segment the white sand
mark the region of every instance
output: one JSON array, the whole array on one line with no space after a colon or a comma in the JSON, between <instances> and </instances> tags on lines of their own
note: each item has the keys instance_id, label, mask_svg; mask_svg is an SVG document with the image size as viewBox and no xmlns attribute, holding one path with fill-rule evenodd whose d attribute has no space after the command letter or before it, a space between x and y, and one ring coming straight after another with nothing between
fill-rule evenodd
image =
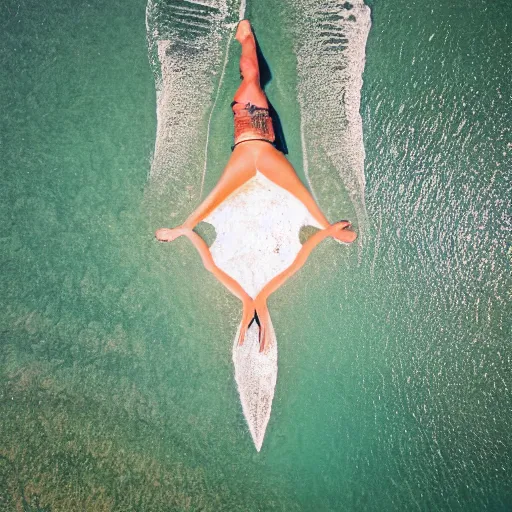
<instances>
[{"instance_id":1,"label":"white sand","mask_svg":"<svg viewBox=\"0 0 512 512\"><path fill-rule=\"evenodd\" d=\"M254 298L267 282L279 274L293 262L301 247L299 236L300 229L306 225L320 227L298 199L259 173L230 196L204 220L216 228L217 237L210 249L216 264L240 283L250 296ZM260 450L270 416L277 376L277 343L274 330L270 325L272 343L270 351L266 354L259 353L259 329L255 321L248 332L244 344L238 347L238 331L233 346L233 358L236 379L243 409L256 449Z\"/></svg>"},{"instance_id":2,"label":"white sand","mask_svg":"<svg viewBox=\"0 0 512 512\"><path fill-rule=\"evenodd\" d=\"M290 193L277 185L258 172L255 177L242 186L223 202L205 221L215 226L217 237L210 249L216 265L238 282L251 297L255 298L259 291L275 276L279 274L293 262L301 247L299 236L300 229L306 225L321 227L313 218L303 204Z\"/></svg>"}]
</instances>

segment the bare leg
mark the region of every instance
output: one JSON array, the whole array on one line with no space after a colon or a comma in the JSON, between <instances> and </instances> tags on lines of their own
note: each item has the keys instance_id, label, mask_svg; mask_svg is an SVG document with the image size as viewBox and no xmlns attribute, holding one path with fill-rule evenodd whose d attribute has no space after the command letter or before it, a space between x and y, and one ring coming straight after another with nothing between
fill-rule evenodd
<instances>
[{"instance_id":1,"label":"bare leg","mask_svg":"<svg viewBox=\"0 0 512 512\"><path fill-rule=\"evenodd\" d=\"M231 194L242 185L255 175L256 171L254 153L246 148L236 147L218 183L203 202L199 206L186 220L182 226L192 229L205 218ZM265 95L260 86L259 77L259 69L256 51L256 42L249 21L244 19L239 24L235 38L241 43L240 69L243 80L234 97L234 101L239 103L234 105L233 110L242 109L247 102L262 107L268 107L268 103Z\"/></svg>"},{"instance_id":2,"label":"bare leg","mask_svg":"<svg viewBox=\"0 0 512 512\"><path fill-rule=\"evenodd\" d=\"M293 168L284 155L267 143L258 141L247 141L236 147L218 183L199 207L188 217L183 226L192 229L238 188L254 176L257 169L269 179L289 192L302 202L311 214L323 228L327 228L330 224L310 193L297 176ZM246 19L239 23L236 35L236 39L240 42L242 49L240 61L240 69L243 79L239 88L235 94L234 99L238 104L233 105L233 110L242 109L247 102L257 106L267 108L268 101L260 85L259 69L256 51L256 43L250 24Z\"/></svg>"},{"instance_id":3,"label":"bare leg","mask_svg":"<svg viewBox=\"0 0 512 512\"><path fill-rule=\"evenodd\" d=\"M255 310L252 298L249 296L238 282L218 267L216 265L209 249L207 245L201 237L191 230L182 227L171 229L161 229L157 231L156 236L161 241L171 241L181 236L186 236L192 243L198 252L202 260L204 267L209 271L234 295L242 301L243 307L243 311L238 342L240 345L243 343L248 326L254 317Z\"/></svg>"},{"instance_id":4,"label":"bare leg","mask_svg":"<svg viewBox=\"0 0 512 512\"><path fill-rule=\"evenodd\" d=\"M293 168L284 155L268 144L263 147L257 159L256 164L257 169L269 179L289 192L303 203L313 217L320 225L324 229L331 225L310 193L297 176ZM331 236L341 242L348 244L352 243L358 236L349 226L341 230L335 230Z\"/></svg>"},{"instance_id":5,"label":"bare leg","mask_svg":"<svg viewBox=\"0 0 512 512\"><path fill-rule=\"evenodd\" d=\"M283 154L267 143L261 150L256 162L257 169L269 179L295 196L298 200L302 202L316 221L324 228L331 225L310 193L300 180L292 166Z\"/></svg>"},{"instance_id":6,"label":"bare leg","mask_svg":"<svg viewBox=\"0 0 512 512\"><path fill-rule=\"evenodd\" d=\"M260 150L257 159L257 167L265 176L278 185L290 192L302 202L321 226L325 228L329 223L309 192L299 179L291 165L283 154L268 144L257 146ZM260 107L268 108L268 101L260 85L259 69L256 51L256 42L248 20L243 20L239 24L235 38L242 44L242 52L240 62L240 70L243 78L242 82L233 99L242 105L234 105L233 110L242 108L247 102Z\"/></svg>"},{"instance_id":7,"label":"bare leg","mask_svg":"<svg viewBox=\"0 0 512 512\"><path fill-rule=\"evenodd\" d=\"M241 84L234 97L234 101L243 104L237 108L243 108L243 105L249 102L259 107L268 108L268 101L260 85L260 77L256 49L256 42L250 24L248 20L242 20L238 26L237 32L235 37L240 43L242 48L240 62L240 71L243 79ZM235 105L234 110L238 106Z\"/></svg>"},{"instance_id":8,"label":"bare leg","mask_svg":"<svg viewBox=\"0 0 512 512\"><path fill-rule=\"evenodd\" d=\"M256 168L253 161L248 161L240 151L234 151L221 177L216 185L210 193L194 212L192 212L183 224L183 226L192 229L205 218L223 202L228 196L254 176L256 172Z\"/></svg>"}]
</instances>

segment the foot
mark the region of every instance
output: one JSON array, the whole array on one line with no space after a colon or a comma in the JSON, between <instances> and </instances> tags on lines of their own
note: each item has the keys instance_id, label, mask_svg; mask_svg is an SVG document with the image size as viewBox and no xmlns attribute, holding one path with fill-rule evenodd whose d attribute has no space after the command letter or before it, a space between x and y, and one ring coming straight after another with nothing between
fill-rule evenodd
<instances>
[{"instance_id":1,"label":"foot","mask_svg":"<svg viewBox=\"0 0 512 512\"><path fill-rule=\"evenodd\" d=\"M246 19L239 22L235 36L236 39L241 43L247 39L248 37L252 37L253 39L253 33L249 20L246 20Z\"/></svg>"},{"instance_id":2,"label":"foot","mask_svg":"<svg viewBox=\"0 0 512 512\"><path fill-rule=\"evenodd\" d=\"M331 236L336 240L345 244L349 244L355 241L357 237L357 233L354 232L351 228L351 224L345 220L340 222L336 223L331 226L332 232Z\"/></svg>"},{"instance_id":3,"label":"foot","mask_svg":"<svg viewBox=\"0 0 512 512\"><path fill-rule=\"evenodd\" d=\"M166 228L162 228L156 231L155 236L159 241L164 242L170 242L174 240L180 236L184 234L184 230L181 226L177 228L171 229Z\"/></svg>"}]
</instances>

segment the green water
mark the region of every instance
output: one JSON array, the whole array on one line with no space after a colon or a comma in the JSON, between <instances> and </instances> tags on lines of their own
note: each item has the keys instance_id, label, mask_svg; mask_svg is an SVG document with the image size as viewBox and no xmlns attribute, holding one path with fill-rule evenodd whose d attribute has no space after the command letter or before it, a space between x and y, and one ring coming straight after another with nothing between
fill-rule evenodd
<instances>
[{"instance_id":1,"label":"green water","mask_svg":"<svg viewBox=\"0 0 512 512\"><path fill-rule=\"evenodd\" d=\"M174 208L173 199L148 206L147 181L156 134L155 85L148 61L143 1L21 3L5 0L0 11L1 193L0 509L8 511L353 510L510 510L512 506L510 304L510 211L511 95L510 48L512 11L510 2L373 2L361 107L366 151L368 234L359 259L357 248L345 249L330 241L320 246L302 271L271 299L270 305L279 342L279 375L270 423L261 454L255 452L243 417L233 377L231 345L238 321L238 303L205 271L187 240L163 247L153 241L152 230L169 223L165 213ZM272 31L272 3L262 0L247 7L274 77L267 91L281 118L292 161L301 174L300 142L296 126L294 62L283 57L293 46L285 30ZM222 150L211 144L206 190L212 187L229 152L228 142ZM236 62L229 63L218 103L221 110L238 80ZM229 110L213 121L212 133L230 133ZM180 203L179 216L193 206Z\"/></svg>"}]
</instances>

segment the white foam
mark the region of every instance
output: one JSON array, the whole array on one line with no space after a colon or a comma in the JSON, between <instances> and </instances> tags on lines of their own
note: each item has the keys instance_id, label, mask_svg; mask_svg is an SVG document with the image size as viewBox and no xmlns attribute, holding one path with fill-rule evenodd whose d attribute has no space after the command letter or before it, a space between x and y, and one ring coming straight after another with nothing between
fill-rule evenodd
<instances>
[{"instance_id":1,"label":"white foam","mask_svg":"<svg viewBox=\"0 0 512 512\"><path fill-rule=\"evenodd\" d=\"M240 4L239 15L239 20L243 20L245 16L246 8L246 0L241 0Z\"/></svg>"},{"instance_id":2,"label":"white foam","mask_svg":"<svg viewBox=\"0 0 512 512\"><path fill-rule=\"evenodd\" d=\"M359 230L363 229L366 219L364 196L365 181L364 172L364 161L365 157L360 109L360 95L365 59L365 47L370 25L370 10L362 0L352 0L350 4L332 0L328 0L320 3L316 0L293 0L293 9L301 13L296 17L295 38L298 69L298 97L301 114L301 134L305 167L311 188L318 191L325 179L321 172L315 174L308 164L315 161L315 168L333 166L349 194L358 218Z\"/></svg>"},{"instance_id":3,"label":"white foam","mask_svg":"<svg viewBox=\"0 0 512 512\"><path fill-rule=\"evenodd\" d=\"M308 155L306 147L306 138L304 124L304 118L305 117L301 116L300 125L300 130L301 144L302 154L303 168L304 174L308 183L310 191L317 204L319 204L319 202L309 175L309 164Z\"/></svg>"},{"instance_id":4,"label":"white foam","mask_svg":"<svg viewBox=\"0 0 512 512\"><path fill-rule=\"evenodd\" d=\"M215 75L221 67L227 41L232 37L231 22L234 17L225 0L189 1L186 7L198 21L194 33L184 22L180 14L158 0L149 0L146 9L146 22L150 61L154 69L157 94L157 131L150 177L152 182L162 185L190 176L188 196L196 199L200 198L201 179L204 161L195 149L198 145L205 147L207 134L204 128L204 122L212 113L212 99L217 89Z\"/></svg>"},{"instance_id":5,"label":"white foam","mask_svg":"<svg viewBox=\"0 0 512 512\"><path fill-rule=\"evenodd\" d=\"M243 411L255 446L258 452L261 448L270 416L277 378L277 342L272 324L269 325L269 333L271 344L269 351L265 353L259 353L259 329L255 321L247 331L244 343L240 346L237 342L240 328L237 332L233 346L232 357L235 369L235 378L240 396Z\"/></svg>"}]
</instances>

